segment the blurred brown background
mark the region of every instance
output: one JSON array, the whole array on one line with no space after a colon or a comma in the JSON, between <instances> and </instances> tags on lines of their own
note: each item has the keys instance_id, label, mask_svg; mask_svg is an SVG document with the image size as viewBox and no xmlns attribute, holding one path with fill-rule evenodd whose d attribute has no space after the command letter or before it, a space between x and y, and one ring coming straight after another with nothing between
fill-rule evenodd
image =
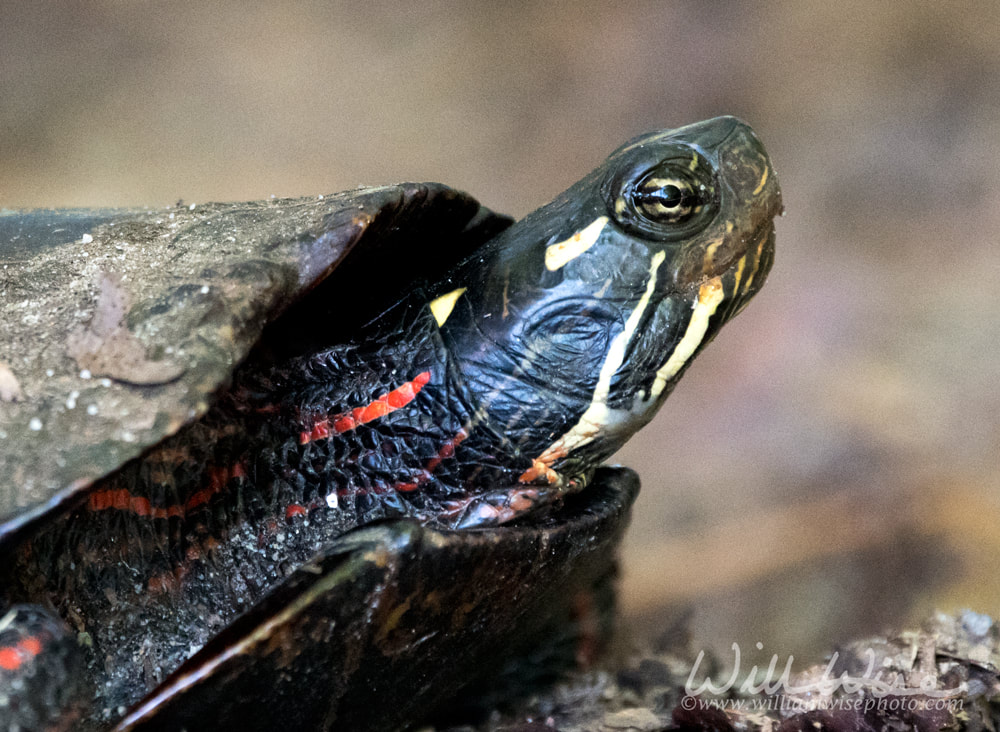
<instances>
[{"instance_id":1,"label":"blurred brown background","mask_svg":"<svg viewBox=\"0 0 1000 732\"><path fill-rule=\"evenodd\" d=\"M933 609L966 607L1000 615L1000 201L1000 4L976 3L762 2L578 3L409 3L70 2L6 3L0 13L0 207L160 204L326 193L365 183L436 179L469 190L498 210L524 215L588 171L619 143L640 132L728 112L752 123L771 152L783 184L787 214L779 223L777 264L763 293L706 351L654 424L620 454L645 480L625 556L624 605L635 634L651 634L682 608L693 607L698 643L726 650L736 640L748 651L806 657L849 635L918 621Z\"/></svg>"}]
</instances>

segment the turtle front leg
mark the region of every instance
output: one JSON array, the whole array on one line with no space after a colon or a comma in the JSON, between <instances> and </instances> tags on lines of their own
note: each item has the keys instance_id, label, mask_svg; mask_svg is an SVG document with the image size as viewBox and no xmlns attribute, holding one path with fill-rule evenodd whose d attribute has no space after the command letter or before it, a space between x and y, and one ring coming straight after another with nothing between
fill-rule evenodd
<instances>
[{"instance_id":1,"label":"turtle front leg","mask_svg":"<svg viewBox=\"0 0 1000 732\"><path fill-rule=\"evenodd\" d=\"M71 729L80 716L86 696L83 669L84 658L75 636L60 619L37 605L13 605L0 619L0 729L54 732Z\"/></svg>"}]
</instances>

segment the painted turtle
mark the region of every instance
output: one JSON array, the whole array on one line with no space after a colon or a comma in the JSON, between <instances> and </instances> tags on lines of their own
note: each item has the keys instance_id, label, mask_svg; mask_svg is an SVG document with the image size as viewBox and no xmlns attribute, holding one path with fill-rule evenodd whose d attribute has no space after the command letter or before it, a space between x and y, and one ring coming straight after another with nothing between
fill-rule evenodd
<instances>
[{"instance_id":1,"label":"painted turtle","mask_svg":"<svg viewBox=\"0 0 1000 732\"><path fill-rule=\"evenodd\" d=\"M556 200L515 224L445 186L424 183L359 189L325 197L151 210L3 212L0 221L6 335L0 345L0 599L9 609L0 621L0 718L21 729L118 726L123 729L225 727L386 728L405 725L506 651L515 649L570 605L576 587L592 587L603 575L638 485L633 473L597 467L653 415L697 352L757 293L771 265L780 191L765 152L749 127L731 117L633 139Z\"/></svg>"}]
</instances>

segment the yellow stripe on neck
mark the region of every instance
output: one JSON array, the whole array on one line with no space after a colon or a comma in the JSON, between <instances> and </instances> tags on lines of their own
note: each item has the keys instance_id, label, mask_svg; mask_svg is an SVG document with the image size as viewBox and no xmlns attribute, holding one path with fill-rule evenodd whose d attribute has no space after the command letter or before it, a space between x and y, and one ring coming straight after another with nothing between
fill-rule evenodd
<instances>
[{"instance_id":1,"label":"yellow stripe on neck","mask_svg":"<svg viewBox=\"0 0 1000 732\"><path fill-rule=\"evenodd\" d=\"M430 302L430 308L439 327L445 323L450 315L459 297L465 292L467 288L462 287L442 295Z\"/></svg>"},{"instance_id":2,"label":"yellow stripe on neck","mask_svg":"<svg viewBox=\"0 0 1000 732\"><path fill-rule=\"evenodd\" d=\"M619 422L626 421L635 415L627 410L617 410L608 406L612 378L624 361L627 347L641 321L655 290L658 270L667 256L662 250L656 252L651 259L649 274L645 290L626 322L623 329L612 341L603 361L596 386L589 405L577 423L553 443L535 460L532 468L520 477L523 482L530 482L543 473L542 468L546 467L583 445L593 441L604 430L613 430ZM549 482L553 482L553 477L548 475Z\"/></svg>"}]
</instances>

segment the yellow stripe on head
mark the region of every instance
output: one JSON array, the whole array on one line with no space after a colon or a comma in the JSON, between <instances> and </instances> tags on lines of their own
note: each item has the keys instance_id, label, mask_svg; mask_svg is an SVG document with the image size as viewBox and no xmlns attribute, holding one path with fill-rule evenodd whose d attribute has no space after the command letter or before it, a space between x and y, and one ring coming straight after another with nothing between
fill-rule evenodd
<instances>
[{"instance_id":1,"label":"yellow stripe on head","mask_svg":"<svg viewBox=\"0 0 1000 732\"><path fill-rule=\"evenodd\" d=\"M609 220L608 216L600 216L589 225L569 238L560 242L553 243L546 248L545 257L545 266L550 271L556 271L588 250L597 240Z\"/></svg>"},{"instance_id":2,"label":"yellow stripe on head","mask_svg":"<svg viewBox=\"0 0 1000 732\"><path fill-rule=\"evenodd\" d=\"M653 398L658 397L670 379L676 375L697 349L706 335L710 319L724 299L724 288L720 277L715 277L701 285L698 299L694 306L690 321L684 334L667 361L657 372L650 392Z\"/></svg>"}]
</instances>

